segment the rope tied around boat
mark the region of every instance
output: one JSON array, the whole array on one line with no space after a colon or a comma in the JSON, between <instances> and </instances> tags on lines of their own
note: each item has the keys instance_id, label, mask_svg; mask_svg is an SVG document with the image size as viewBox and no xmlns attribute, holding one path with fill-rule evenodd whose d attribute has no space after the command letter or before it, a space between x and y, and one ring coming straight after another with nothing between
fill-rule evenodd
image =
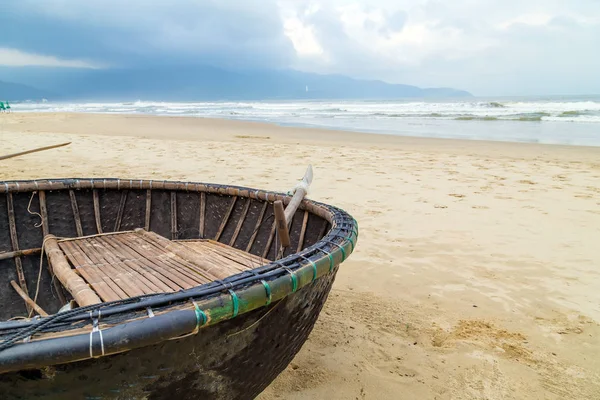
<instances>
[{"instance_id":1,"label":"rope tied around boat","mask_svg":"<svg viewBox=\"0 0 600 400\"><path fill-rule=\"evenodd\" d=\"M99 322L101 315L101 310L93 310L89 312L90 318L92 321L92 329L90 333L89 350L90 358L97 358L105 355L105 350L103 338L102 331L99 327ZM101 355L97 356L94 356L93 351L93 336L95 332L98 332L100 337L101 351ZM95 318L93 315L94 311L97 311L97 315Z\"/></svg>"}]
</instances>

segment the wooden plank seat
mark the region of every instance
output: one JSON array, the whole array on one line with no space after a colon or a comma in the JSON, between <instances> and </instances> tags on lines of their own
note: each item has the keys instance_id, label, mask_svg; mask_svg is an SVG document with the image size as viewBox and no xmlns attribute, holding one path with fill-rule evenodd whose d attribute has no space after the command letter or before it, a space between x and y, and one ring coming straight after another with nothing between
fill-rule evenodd
<instances>
[{"instance_id":1,"label":"wooden plank seat","mask_svg":"<svg viewBox=\"0 0 600 400\"><path fill-rule=\"evenodd\" d=\"M71 294L80 306L122 299L147 294L179 291L220 279L266 264L267 260L212 240L200 239L196 240L172 241L155 233L141 229L133 231L120 232L76 238L59 239L51 235L47 235L44 241L44 247L54 274Z\"/></svg>"}]
</instances>

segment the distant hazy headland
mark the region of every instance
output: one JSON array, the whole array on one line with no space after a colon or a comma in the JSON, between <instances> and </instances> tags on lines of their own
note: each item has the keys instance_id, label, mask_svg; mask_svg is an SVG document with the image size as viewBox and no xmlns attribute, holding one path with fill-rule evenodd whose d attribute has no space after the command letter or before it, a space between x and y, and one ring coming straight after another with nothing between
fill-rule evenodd
<instances>
[{"instance_id":1,"label":"distant hazy headland","mask_svg":"<svg viewBox=\"0 0 600 400\"><path fill-rule=\"evenodd\" d=\"M55 101L66 100L152 100L175 101L313 99L376 99L442 97L463 97L472 96L468 92L451 88L421 88L409 85L387 83L382 81L356 79L340 75L322 75L289 70L258 70L238 72L203 66L199 67L181 67L138 69L115 69L93 70L89 69L39 68L0 69L0 98L10 100L38 100L44 98Z\"/></svg>"}]
</instances>

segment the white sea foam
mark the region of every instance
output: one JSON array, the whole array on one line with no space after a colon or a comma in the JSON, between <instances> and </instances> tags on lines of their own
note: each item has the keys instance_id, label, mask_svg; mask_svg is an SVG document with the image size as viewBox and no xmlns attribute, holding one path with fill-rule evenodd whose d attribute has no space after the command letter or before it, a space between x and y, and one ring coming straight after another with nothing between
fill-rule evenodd
<instances>
[{"instance_id":1,"label":"white sea foam","mask_svg":"<svg viewBox=\"0 0 600 400\"><path fill-rule=\"evenodd\" d=\"M600 98L582 98L554 100L514 100L510 101L496 100L467 99L458 101L292 101L270 102L259 101L229 102L158 102L152 101L80 103L22 103L13 105L13 111L34 112L69 112L168 115L221 118L261 121L290 125L303 125L339 129L359 130L382 133L442 137L465 137L464 131L469 131L469 137L488 138L496 131L494 139L505 140L552 142L600 145ZM519 138L508 132L515 127L498 127L498 121L522 123L518 131L523 133ZM483 135L480 123L487 124ZM456 131L457 125L462 132Z\"/></svg>"}]
</instances>

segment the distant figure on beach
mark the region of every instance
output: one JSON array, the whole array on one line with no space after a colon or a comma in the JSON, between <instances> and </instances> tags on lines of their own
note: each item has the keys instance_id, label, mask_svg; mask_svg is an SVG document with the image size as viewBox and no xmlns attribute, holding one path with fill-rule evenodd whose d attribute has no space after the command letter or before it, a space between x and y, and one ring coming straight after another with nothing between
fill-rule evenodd
<instances>
[{"instance_id":1,"label":"distant figure on beach","mask_svg":"<svg viewBox=\"0 0 600 400\"><path fill-rule=\"evenodd\" d=\"M5 105L6 112L10 112L9 113L11 112L11 108L9 103L10 102L6 101L6 107Z\"/></svg>"},{"instance_id":2,"label":"distant figure on beach","mask_svg":"<svg viewBox=\"0 0 600 400\"><path fill-rule=\"evenodd\" d=\"M6 112L7 110L7 109L4 105L4 103L0 101L0 112Z\"/></svg>"}]
</instances>

